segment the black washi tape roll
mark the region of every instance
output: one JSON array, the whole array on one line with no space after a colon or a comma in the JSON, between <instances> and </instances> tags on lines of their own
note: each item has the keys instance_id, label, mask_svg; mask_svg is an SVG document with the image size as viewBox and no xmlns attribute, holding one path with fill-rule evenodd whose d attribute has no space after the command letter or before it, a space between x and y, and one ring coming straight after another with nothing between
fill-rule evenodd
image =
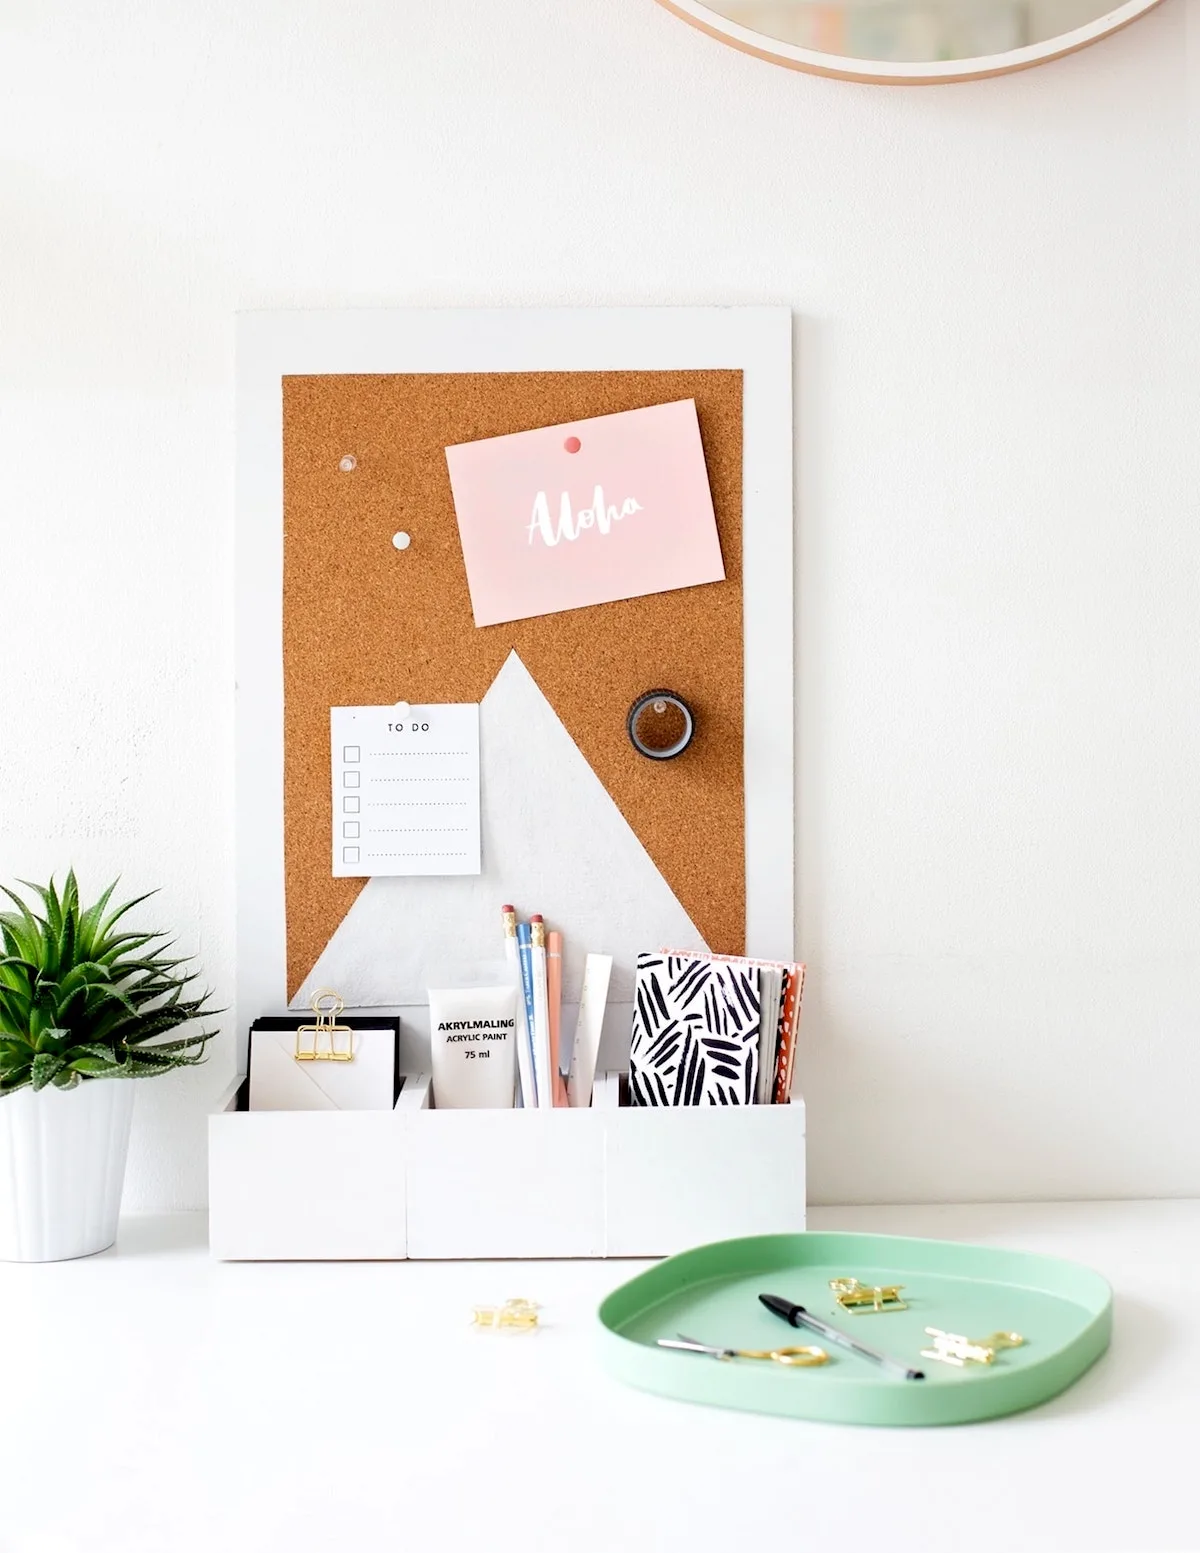
<instances>
[{"instance_id":1,"label":"black washi tape roll","mask_svg":"<svg viewBox=\"0 0 1200 1553\"><path fill-rule=\"evenodd\" d=\"M645 692L633 704L627 717L627 729L634 748L642 755L655 760L668 760L681 754L691 744L695 730L695 719L686 702L674 692L662 688Z\"/></svg>"}]
</instances>

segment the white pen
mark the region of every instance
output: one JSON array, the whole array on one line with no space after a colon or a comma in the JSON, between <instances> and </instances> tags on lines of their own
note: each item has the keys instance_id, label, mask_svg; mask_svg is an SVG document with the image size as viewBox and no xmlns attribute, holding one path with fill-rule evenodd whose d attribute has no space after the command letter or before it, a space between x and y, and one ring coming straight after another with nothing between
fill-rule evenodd
<instances>
[{"instance_id":1,"label":"white pen","mask_svg":"<svg viewBox=\"0 0 1200 1553\"><path fill-rule=\"evenodd\" d=\"M505 938L505 953L518 994L515 1030L520 1103L525 1108L536 1107L536 1095L532 1061L531 1035L528 1026L518 950L516 910L512 905L504 904L502 910Z\"/></svg>"}]
</instances>

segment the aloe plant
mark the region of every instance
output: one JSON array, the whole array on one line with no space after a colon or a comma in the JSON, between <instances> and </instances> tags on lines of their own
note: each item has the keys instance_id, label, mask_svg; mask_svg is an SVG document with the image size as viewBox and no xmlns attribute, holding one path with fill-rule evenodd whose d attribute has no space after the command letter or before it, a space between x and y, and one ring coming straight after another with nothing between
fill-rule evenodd
<instances>
[{"instance_id":1,"label":"aloe plant","mask_svg":"<svg viewBox=\"0 0 1200 1553\"><path fill-rule=\"evenodd\" d=\"M29 1086L36 1091L50 1085L69 1090L84 1080L147 1077L201 1062L214 1029L162 1040L169 1032L218 1012L208 1006L209 995L184 996L197 975L183 970L189 960L169 957L165 933L117 930L123 917L150 896L144 895L108 910L116 881L89 907L81 908L78 885L72 869L60 893L52 879L47 887L21 882L41 900L40 914L9 888L0 887L18 909L0 915L0 1098Z\"/></svg>"}]
</instances>

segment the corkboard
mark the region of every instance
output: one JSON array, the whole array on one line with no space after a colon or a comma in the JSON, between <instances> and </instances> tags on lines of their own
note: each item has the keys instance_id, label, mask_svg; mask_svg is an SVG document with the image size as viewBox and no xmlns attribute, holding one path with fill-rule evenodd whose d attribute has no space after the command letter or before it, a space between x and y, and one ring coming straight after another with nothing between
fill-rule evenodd
<instances>
[{"instance_id":1,"label":"corkboard","mask_svg":"<svg viewBox=\"0 0 1200 1553\"><path fill-rule=\"evenodd\" d=\"M714 952L743 953L745 936L742 567L742 373L715 371L423 374L291 376L283 379L284 568L283 644L285 705L284 810L288 997L293 997L366 882L330 875L331 814L329 712L330 706L480 700L514 648ZM484 628L474 626L444 452L452 444L686 398L695 399L727 576L724 582ZM654 763L635 753L624 730L628 708L641 692L661 685L676 690L694 707L698 731L691 748L671 762ZM390 539L401 528L413 536L409 550L397 552ZM346 453L358 461L349 474L338 467Z\"/></svg>"}]
</instances>

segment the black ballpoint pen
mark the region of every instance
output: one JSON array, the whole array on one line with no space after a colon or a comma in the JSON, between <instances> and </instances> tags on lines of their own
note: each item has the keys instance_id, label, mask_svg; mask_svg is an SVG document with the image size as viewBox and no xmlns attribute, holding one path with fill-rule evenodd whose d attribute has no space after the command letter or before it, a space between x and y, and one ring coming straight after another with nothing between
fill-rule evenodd
<instances>
[{"instance_id":1,"label":"black ballpoint pen","mask_svg":"<svg viewBox=\"0 0 1200 1553\"><path fill-rule=\"evenodd\" d=\"M758 1297L763 1305L794 1327L807 1329L819 1334L828 1342L854 1353L907 1380L925 1380L925 1374L861 1342L853 1336L829 1324L808 1312L804 1307L778 1295L762 1294Z\"/></svg>"}]
</instances>

